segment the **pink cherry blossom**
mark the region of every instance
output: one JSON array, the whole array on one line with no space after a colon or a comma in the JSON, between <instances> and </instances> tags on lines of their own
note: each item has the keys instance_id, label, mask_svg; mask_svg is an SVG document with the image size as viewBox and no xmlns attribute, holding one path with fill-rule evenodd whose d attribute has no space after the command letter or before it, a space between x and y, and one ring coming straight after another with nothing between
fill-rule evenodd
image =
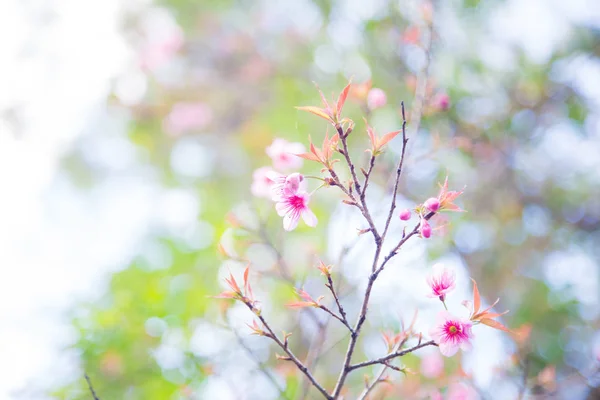
<instances>
[{"instance_id":1,"label":"pink cherry blossom","mask_svg":"<svg viewBox=\"0 0 600 400\"><path fill-rule=\"evenodd\" d=\"M423 375L428 378L435 378L441 375L444 369L444 359L440 356L438 352L433 352L428 354L423 357L421 363L420 368Z\"/></svg>"},{"instance_id":2,"label":"pink cherry blossom","mask_svg":"<svg viewBox=\"0 0 600 400\"><path fill-rule=\"evenodd\" d=\"M449 386L447 397L448 400L476 400L480 398L474 388L468 385L461 383L455 383Z\"/></svg>"},{"instance_id":3,"label":"pink cherry blossom","mask_svg":"<svg viewBox=\"0 0 600 400\"><path fill-rule=\"evenodd\" d=\"M368 108L372 110L385 106L387 102L387 98L386 94L382 89L376 88L372 88L369 92L367 96L367 102Z\"/></svg>"},{"instance_id":4,"label":"pink cherry blossom","mask_svg":"<svg viewBox=\"0 0 600 400\"><path fill-rule=\"evenodd\" d=\"M299 173L293 173L289 175L284 175L274 171L270 171L266 176L273 181L271 188L271 196L273 201L278 201L284 197L288 197L300 191L305 191L305 185L304 176Z\"/></svg>"},{"instance_id":5,"label":"pink cherry blossom","mask_svg":"<svg viewBox=\"0 0 600 400\"><path fill-rule=\"evenodd\" d=\"M310 195L303 191L299 191L294 194L280 197L275 205L278 215L283 217L283 226L286 231L290 231L296 228L300 217L301 217L308 226L313 227L317 225L317 219L313 212L307 207L310 199Z\"/></svg>"},{"instance_id":6,"label":"pink cherry blossom","mask_svg":"<svg viewBox=\"0 0 600 400\"><path fill-rule=\"evenodd\" d=\"M423 205L428 211L435 212L439 210L440 206L440 202L438 198L432 197L424 201Z\"/></svg>"},{"instance_id":7,"label":"pink cherry blossom","mask_svg":"<svg viewBox=\"0 0 600 400\"><path fill-rule=\"evenodd\" d=\"M453 356L457 352L459 348L463 350L468 350L472 347L470 342L473 337L472 330L472 326L471 322L459 318L452 315L446 311L441 311L438 315L435 327L431 328L430 335L435 342L439 347L441 354L447 357Z\"/></svg>"},{"instance_id":8,"label":"pink cherry blossom","mask_svg":"<svg viewBox=\"0 0 600 400\"><path fill-rule=\"evenodd\" d=\"M437 297L444 302L446 294L453 290L455 286L456 275L453 269L445 267L441 264L435 264L432 268L432 272L426 279L428 285L430 286L432 293L428 294L428 297Z\"/></svg>"},{"instance_id":9,"label":"pink cherry blossom","mask_svg":"<svg viewBox=\"0 0 600 400\"><path fill-rule=\"evenodd\" d=\"M251 187L251 191L254 196L258 197L262 197L271 198L272 193L271 188L273 186L274 182L270 177L272 173L276 173L269 167L262 167L257 169L253 173L253 181Z\"/></svg>"},{"instance_id":10,"label":"pink cherry blossom","mask_svg":"<svg viewBox=\"0 0 600 400\"><path fill-rule=\"evenodd\" d=\"M411 215L411 213L410 209L403 209L399 214L399 216L402 221L406 221L410 219Z\"/></svg>"},{"instance_id":11,"label":"pink cherry blossom","mask_svg":"<svg viewBox=\"0 0 600 400\"><path fill-rule=\"evenodd\" d=\"M165 128L168 133L174 136L178 136L191 131L203 129L205 127L212 121L212 111L210 107L204 103L200 102L189 103L181 102L174 105L164 122Z\"/></svg>"},{"instance_id":12,"label":"pink cherry blossom","mask_svg":"<svg viewBox=\"0 0 600 400\"><path fill-rule=\"evenodd\" d=\"M305 152L305 146L296 142L292 143L280 138L276 138L273 142L266 150L267 155L272 159L274 168L283 171L301 168L303 162L302 158L295 155L300 154Z\"/></svg>"}]
</instances>

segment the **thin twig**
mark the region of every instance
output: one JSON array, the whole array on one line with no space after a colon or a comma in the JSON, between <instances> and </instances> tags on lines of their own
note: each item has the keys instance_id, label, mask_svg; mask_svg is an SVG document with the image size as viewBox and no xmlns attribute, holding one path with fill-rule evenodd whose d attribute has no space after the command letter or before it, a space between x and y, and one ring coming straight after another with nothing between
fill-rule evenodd
<instances>
[{"instance_id":1,"label":"thin twig","mask_svg":"<svg viewBox=\"0 0 600 400\"><path fill-rule=\"evenodd\" d=\"M393 190L392 198L392 202L388 214L384 230L382 234L382 241L384 240L389 228L390 224L394 211L396 207L396 199L402 171L403 167L408 139L406 135L406 128L407 122L405 112L405 106L403 100L401 103L402 120L403 118L402 129L402 138L403 142L402 146L401 155L398 165L396 173L396 178Z\"/></svg>"},{"instance_id":2,"label":"thin twig","mask_svg":"<svg viewBox=\"0 0 600 400\"><path fill-rule=\"evenodd\" d=\"M326 399L332 400L333 398L322 385L318 383L306 366L301 362L289 348L287 342L287 338L282 341L277 336L269 325L263 316L256 312L252 304L245 303L248 308L255 313L261 322L268 332L267 336L277 343L278 346L286 353L289 358L297 367L310 381L314 387L321 392Z\"/></svg>"},{"instance_id":3,"label":"thin twig","mask_svg":"<svg viewBox=\"0 0 600 400\"><path fill-rule=\"evenodd\" d=\"M375 240L378 244L380 241L380 236L368 209L363 190L356 174L354 163L353 163L349 154L349 151L347 143L347 134L340 125L337 129L343 148L343 154L345 158L351 174L354 184L357 193L358 193L361 205L361 210L364 216L368 223Z\"/></svg>"},{"instance_id":4,"label":"thin twig","mask_svg":"<svg viewBox=\"0 0 600 400\"><path fill-rule=\"evenodd\" d=\"M89 389L92 395L94 400L100 400L95 391L92 384L90 379L86 372L84 372L84 377L87 383Z\"/></svg>"},{"instance_id":5,"label":"thin twig","mask_svg":"<svg viewBox=\"0 0 600 400\"><path fill-rule=\"evenodd\" d=\"M340 314L342 319L342 322L347 326L351 333L353 332L353 331L349 324L347 320L347 315L341 303L334 287L332 279L330 275L328 275L327 278L328 282L325 286L329 289L333 296Z\"/></svg>"},{"instance_id":6,"label":"thin twig","mask_svg":"<svg viewBox=\"0 0 600 400\"><path fill-rule=\"evenodd\" d=\"M431 341L421 343L417 345L407 349L403 350L399 350L380 358L367 361L355 364L349 366L350 371L376 364L384 364L389 361L395 358L400 357L415 351L421 348L429 346L437 346L433 340L429 340Z\"/></svg>"},{"instance_id":7,"label":"thin twig","mask_svg":"<svg viewBox=\"0 0 600 400\"><path fill-rule=\"evenodd\" d=\"M319 308L327 313L339 321L350 330L351 333L353 333L353 329L352 328L346 320L345 318L338 315L324 305L319 305L318 309Z\"/></svg>"},{"instance_id":8,"label":"thin twig","mask_svg":"<svg viewBox=\"0 0 600 400\"><path fill-rule=\"evenodd\" d=\"M289 398L286 394L284 388L282 388L273 375L268 371L266 364L259 360L255 353L248 346L243 340L243 339L236 330L230 327L230 331L236 336L238 343L247 353L249 356L257 365L262 374L267 378L276 389L279 393L280 397L284 399L289 400Z\"/></svg>"}]
</instances>

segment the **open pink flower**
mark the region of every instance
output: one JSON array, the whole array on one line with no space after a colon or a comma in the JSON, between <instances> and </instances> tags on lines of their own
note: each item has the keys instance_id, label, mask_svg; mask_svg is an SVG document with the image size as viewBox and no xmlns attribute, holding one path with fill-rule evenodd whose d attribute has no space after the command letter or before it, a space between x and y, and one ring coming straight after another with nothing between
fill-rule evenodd
<instances>
[{"instance_id":1,"label":"open pink flower","mask_svg":"<svg viewBox=\"0 0 600 400\"><path fill-rule=\"evenodd\" d=\"M304 176L299 173L293 173L289 175L284 175L274 171L267 173L267 177L273 181L271 188L271 194L272 200L277 201L284 197L288 197L300 191L304 191L305 189Z\"/></svg>"},{"instance_id":2,"label":"open pink flower","mask_svg":"<svg viewBox=\"0 0 600 400\"><path fill-rule=\"evenodd\" d=\"M313 212L307 207L310 199L310 195L303 191L299 191L288 196L283 196L278 199L276 205L275 205L278 215L283 217L283 226L286 231L290 231L296 228L300 217L301 217L308 226L313 227L317 225L317 219Z\"/></svg>"},{"instance_id":3,"label":"open pink flower","mask_svg":"<svg viewBox=\"0 0 600 400\"><path fill-rule=\"evenodd\" d=\"M441 354L447 357L453 356L457 352L459 348L463 350L468 350L472 347L470 342L473 338L471 322L459 318L452 315L446 311L442 311L438 314L436 326L431 329L430 335L435 342L439 347Z\"/></svg>"},{"instance_id":4,"label":"open pink flower","mask_svg":"<svg viewBox=\"0 0 600 400\"><path fill-rule=\"evenodd\" d=\"M428 297L437 297L444 302L446 294L453 290L455 287L455 282L456 278L454 270L443 266L442 264L435 264L432 268L432 272L426 279L428 285L430 286L432 293L428 294Z\"/></svg>"},{"instance_id":5,"label":"open pink flower","mask_svg":"<svg viewBox=\"0 0 600 400\"><path fill-rule=\"evenodd\" d=\"M274 182L270 177L272 173L276 173L269 167L263 167L256 169L253 173L253 181L251 187L251 191L254 196L259 197L263 197L270 198L272 194L271 188Z\"/></svg>"},{"instance_id":6,"label":"open pink flower","mask_svg":"<svg viewBox=\"0 0 600 400\"><path fill-rule=\"evenodd\" d=\"M301 168L303 163L302 159L295 154L300 154L305 152L305 147L300 143L291 143L281 138L277 138L273 142L266 150L267 155L272 159L274 168L283 171Z\"/></svg>"}]
</instances>

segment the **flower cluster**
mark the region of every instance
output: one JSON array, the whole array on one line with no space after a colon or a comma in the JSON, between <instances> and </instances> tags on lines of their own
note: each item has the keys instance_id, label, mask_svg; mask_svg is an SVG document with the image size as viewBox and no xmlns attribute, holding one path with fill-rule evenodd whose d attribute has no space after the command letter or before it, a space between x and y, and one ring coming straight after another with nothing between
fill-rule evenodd
<instances>
[{"instance_id":1,"label":"flower cluster","mask_svg":"<svg viewBox=\"0 0 600 400\"><path fill-rule=\"evenodd\" d=\"M442 354L448 357L453 356L459 349L468 350L471 348L471 341L473 338L472 328L474 324L482 323L491 327L508 332L511 332L500 323L491 319L508 313L492 313L488 311L497 304L498 300L489 307L483 311L479 311L481 303L479 292L476 282L473 279L473 303L464 300L463 304L471 310L471 314L468 319L456 317L449 312L445 303L446 295L454 289L456 285L456 276L455 271L440 264L434 265L432 273L425 279L432 292L427 297L436 297L443 303L446 310L442 311L438 314L436 325L430 330L430 335L435 342L439 347Z\"/></svg>"},{"instance_id":2,"label":"flower cluster","mask_svg":"<svg viewBox=\"0 0 600 400\"><path fill-rule=\"evenodd\" d=\"M266 150L267 155L272 159L273 167L261 167L254 171L251 189L254 196L270 198L275 204L275 208L279 216L283 217L283 226L285 230L290 231L296 228L301 217L308 226L314 227L317 223L317 219L314 213L308 207L310 196L305 187L305 177L299 173L293 173L286 175L276 171L285 171L300 168L303 162L300 156L304 151L304 146L300 143L291 143L277 137Z\"/></svg>"},{"instance_id":3,"label":"flower cluster","mask_svg":"<svg viewBox=\"0 0 600 400\"><path fill-rule=\"evenodd\" d=\"M437 196L428 198L411 209L402 209L398 218L408 225L414 212L416 216L413 227L402 226L402 236L391 246L383 246L394 238L388 234L394 214L407 143L406 127L407 121L403 102L400 111L402 121L401 129L379 136L365 119L365 143L368 139L368 162L362 169L353 161L347 139L354 130L355 122L341 115L347 97L358 99L367 116L373 110L386 105L387 99L383 90L374 88L367 82L354 88L349 84L333 102L328 102L319 90L323 107L306 106L297 108L309 112L327 121L336 130L332 136L325 132L320 148L314 145L311 138L308 152L301 143L291 143L277 138L265 151L272 161L272 166L256 169L251 189L254 196L270 198L278 215L282 217L284 230L290 231L296 228L301 217L310 228L316 226L317 218L308 206L311 195L307 190L307 177L298 171L305 159L320 164L322 177L312 177L322 181L322 187L339 189L343 203L356 209L364 218L365 225L356 227L358 233L372 235L375 254L366 282L362 304L353 324L344 308L339 286L334 284L333 266L319 260L318 268L325 279L324 286L330 294L313 296L303 289L295 289L299 298L287 304L290 308L303 309L318 321L316 314L323 312L335 319L350 333L343 365L335 386L330 391L321 384L288 345L289 332L279 336L260 312L248 283L248 268L244 275L244 291L231 275L227 282L231 290L222 293L219 297L241 301L254 312L260 323L254 322L249 326L254 334L267 337L274 341L285 354L276 358L281 361L292 361L319 392L328 400L339 400L348 374L354 370L379 364L383 367L382 372L372 381L365 379L365 390L358 398L365 399L376 383L388 381L384 373L387 368L404 373L413 373L407 368L392 364L392 360L427 346L437 346L444 357L454 356L459 349L468 350L472 346L474 326L481 324L508 332L506 327L494 319L505 314L490 311L498 302L481 311L481 300L477 284L473 280L473 300L462 302L469 310L469 316L460 317L450 312L446 303L447 298L458 285L455 271L440 264L434 265L426 281L430 289L429 297L439 299L443 306L429 332L430 340L423 340L423 333L415 330L416 313L411 324L406 329L402 323L400 332L387 332L382 335L387 348L387 356L361 362L353 361L354 352L363 329L374 284L390 260L398 254L404 243L413 237L430 238L433 231L444 227L440 213L444 211L464 211L454 202L464 191L449 190L447 176ZM392 199L383 225L374 217L366 198L371 176L379 157L393 140L401 140L401 152L392 189ZM438 359L432 358L429 366L423 365L425 375L433 377L441 374L444 359L436 352ZM448 392L457 399L467 392L457 385ZM345 166L344 171L336 171L337 154ZM293 285L296 277L282 275L282 279Z\"/></svg>"}]
</instances>

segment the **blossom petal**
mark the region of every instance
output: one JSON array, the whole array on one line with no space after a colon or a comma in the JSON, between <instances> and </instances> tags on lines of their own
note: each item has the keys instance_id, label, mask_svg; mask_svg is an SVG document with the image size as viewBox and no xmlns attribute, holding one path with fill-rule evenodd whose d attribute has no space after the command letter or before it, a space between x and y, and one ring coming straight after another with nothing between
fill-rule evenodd
<instances>
[{"instance_id":1,"label":"blossom petal","mask_svg":"<svg viewBox=\"0 0 600 400\"><path fill-rule=\"evenodd\" d=\"M308 208L306 208L306 209L302 211L302 217L307 226L314 227L316 226L318 221L317 218L313 212Z\"/></svg>"},{"instance_id":2,"label":"blossom petal","mask_svg":"<svg viewBox=\"0 0 600 400\"><path fill-rule=\"evenodd\" d=\"M291 213L287 213L283 218L283 226L286 231L291 231L295 229L297 227L300 215L298 213L292 212Z\"/></svg>"},{"instance_id":3,"label":"blossom petal","mask_svg":"<svg viewBox=\"0 0 600 400\"><path fill-rule=\"evenodd\" d=\"M445 341L447 342L443 342L439 343L439 347L441 354L447 357L450 357L456 354L459 349L460 345L451 342Z\"/></svg>"}]
</instances>

